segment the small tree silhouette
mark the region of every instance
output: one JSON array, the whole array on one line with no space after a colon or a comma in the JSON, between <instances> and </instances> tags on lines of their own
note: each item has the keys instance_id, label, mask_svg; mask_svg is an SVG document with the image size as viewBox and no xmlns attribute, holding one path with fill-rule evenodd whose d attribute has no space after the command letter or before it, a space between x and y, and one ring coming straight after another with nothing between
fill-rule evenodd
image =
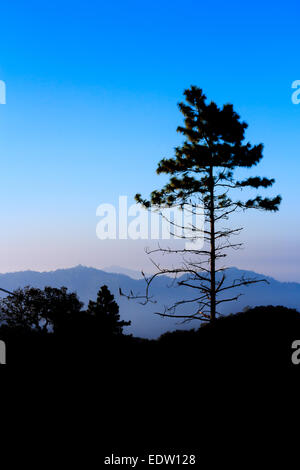
<instances>
[{"instance_id":1,"label":"small tree silhouette","mask_svg":"<svg viewBox=\"0 0 300 470\"><path fill-rule=\"evenodd\" d=\"M0 300L0 322L6 325L10 328L18 328L26 331L47 332L51 331L55 332L67 328L68 326L81 311L83 303L79 301L76 293L68 293L66 287L59 288L45 287L44 290L28 286L23 289L18 289L11 293L6 297Z\"/></svg>"},{"instance_id":2,"label":"small tree silhouette","mask_svg":"<svg viewBox=\"0 0 300 470\"><path fill-rule=\"evenodd\" d=\"M106 285L103 285L98 292L96 301L89 301L87 312L87 314L95 318L97 325L97 331L99 328L99 332L106 336L111 335L123 335L123 326L129 326L132 322L120 321L119 308L118 304L115 302L114 297L111 293Z\"/></svg>"}]
</instances>

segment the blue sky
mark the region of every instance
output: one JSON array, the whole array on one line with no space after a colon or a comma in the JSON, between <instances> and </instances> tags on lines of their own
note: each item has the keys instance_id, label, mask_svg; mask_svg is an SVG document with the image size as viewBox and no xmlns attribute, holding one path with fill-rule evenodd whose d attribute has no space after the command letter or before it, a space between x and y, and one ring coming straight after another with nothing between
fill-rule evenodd
<instances>
[{"instance_id":1,"label":"blue sky","mask_svg":"<svg viewBox=\"0 0 300 470\"><path fill-rule=\"evenodd\" d=\"M296 1L281 3L268 2L136 1L62 1L44 5L39 1L9 2L1 5L0 77L7 85L7 105L0 105L1 199L0 272L28 269L46 270L82 264L100 267L117 264L134 268L148 267L143 250L145 242L119 241L101 241L96 238L96 207L103 202L116 203L119 195L133 196L138 191L146 195L165 181L154 173L158 162L163 156L172 156L172 150L181 140L175 130L182 120L176 104L181 100L183 90L193 84L200 86L209 98L220 104L231 102L249 126L247 137L253 143L264 142L264 161L252 173L276 178L274 193L284 196L281 211L277 214L246 213L243 217L245 249L230 259L231 263L243 268L255 269L280 279L300 281L299 212L299 155L300 105L291 104L292 82L300 78L299 61L299 5Z\"/></svg>"}]
</instances>

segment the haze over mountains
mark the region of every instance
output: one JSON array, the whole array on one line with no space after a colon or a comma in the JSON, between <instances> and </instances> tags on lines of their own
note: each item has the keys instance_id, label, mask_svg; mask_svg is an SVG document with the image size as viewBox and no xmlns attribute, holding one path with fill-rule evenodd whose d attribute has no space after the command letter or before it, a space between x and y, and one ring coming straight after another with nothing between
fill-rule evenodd
<instances>
[{"instance_id":1,"label":"haze over mountains","mask_svg":"<svg viewBox=\"0 0 300 470\"><path fill-rule=\"evenodd\" d=\"M111 266L103 268L103 271L110 273L114 273L123 274L132 278L133 279L142 279L143 277L141 271L139 271L122 267L118 266ZM145 273L146 276L149 276L149 274Z\"/></svg>"},{"instance_id":2,"label":"haze over mountains","mask_svg":"<svg viewBox=\"0 0 300 470\"><path fill-rule=\"evenodd\" d=\"M132 324L125 331L134 335L147 338L154 338L166 331L178 329L196 328L200 325L198 321L182 324L179 319L161 318L153 313L164 310L164 306L168 306L176 300L191 298L191 289L183 287L173 287L169 277L162 276L155 279L152 290L153 297L158 303L149 303L143 307L137 300L129 300L119 294L119 288L128 293L132 290L136 294L145 294L145 280L139 279L140 273L122 268L112 267L107 269L113 271L123 271L131 276L117 272L110 272L88 267L78 266L73 268L56 270L51 272L41 272L29 271L0 274L0 287L10 291L30 285L42 289L46 286L59 287L65 286L71 291L77 292L79 298L86 304L89 299L94 299L101 285L106 284L114 295L120 307L121 318L125 320L131 320ZM280 282L270 277L259 275L253 272L240 270L236 268L228 268L227 273L228 281L245 276L266 279L270 284L260 283L241 288L237 291L243 294L238 301L223 304L220 310L222 314L235 313L249 306L252 307L262 305L281 305L300 310L300 283L294 283Z\"/></svg>"}]
</instances>

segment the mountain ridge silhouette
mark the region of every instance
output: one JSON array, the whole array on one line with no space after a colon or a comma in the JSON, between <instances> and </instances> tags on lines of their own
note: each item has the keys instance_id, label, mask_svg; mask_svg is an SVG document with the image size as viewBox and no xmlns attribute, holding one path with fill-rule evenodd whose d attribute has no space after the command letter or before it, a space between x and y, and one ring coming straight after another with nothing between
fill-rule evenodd
<instances>
[{"instance_id":1,"label":"mountain ridge silhouette","mask_svg":"<svg viewBox=\"0 0 300 470\"><path fill-rule=\"evenodd\" d=\"M155 338L167 331L173 331L179 329L196 328L200 325L198 321L183 324L177 319L158 317L154 312L163 311L164 307L179 299L191 297L191 289L182 287L170 287L172 280L166 276L161 276L154 281L152 293L157 303L149 303L144 307L137 300L131 301L119 295L119 288L125 293L132 291L137 294L142 295L145 290L145 281L141 279L135 279L123 273L109 272L100 269L80 265L70 268L61 268L56 270L39 272L31 270L0 274L0 287L11 291L28 285L42 289L46 286L57 287L65 286L71 291L77 293L80 300L87 304L88 300L96 298L97 292L102 285L106 284L114 295L120 307L121 319L130 320L133 324L125 329L126 333L146 338ZM225 315L241 311L247 307L253 307L261 305L281 305L291 308L300 309L300 283L279 281L269 276L264 276L251 271L241 270L232 266L225 271L229 281L245 276L267 280L269 284L263 283L254 284L237 290L243 294L237 302L225 303L221 313Z\"/></svg>"}]
</instances>

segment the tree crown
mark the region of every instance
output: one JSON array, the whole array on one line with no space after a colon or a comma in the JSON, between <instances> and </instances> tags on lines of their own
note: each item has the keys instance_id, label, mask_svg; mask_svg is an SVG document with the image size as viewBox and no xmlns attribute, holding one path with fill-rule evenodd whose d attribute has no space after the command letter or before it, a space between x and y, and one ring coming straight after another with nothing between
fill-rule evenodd
<instances>
[{"instance_id":1,"label":"tree crown","mask_svg":"<svg viewBox=\"0 0 300 470\"><path fill-rule=\"evenodd\" d=\"M234 177L234 169L239 168L250 168L257 165L263 157L263 144L253 145L245 141L245 132L247 125L234 110L232 104L226 104L221 108L214 102L207 103L206 97L200 88L192 86L184 92L186 102L179 103L179 108L184 117L184 126L179 126L176 130L186 138L181 146L175 148L175 156L171 158L164 158L158 163L157 174L170 174L170 181L160 190L156 190L151 193L150 201L142 199L140 194L136 194L136 200L146 207L181 204L189 202L191 197L198 195L204 204L211 203L211 186L220 191L214 200L216 207L222 209L230 206L233 200L228 195L228 189L261 188L267 188L272 186L275 180L259 176L238 180ZM259 194L253 199L249 199L243 202L239 200L234 201L235 206L245 209L252 208L274 211L278 210L281 200L280 195L273 198L263 198Z\"/></svg>"}]
</instances>

